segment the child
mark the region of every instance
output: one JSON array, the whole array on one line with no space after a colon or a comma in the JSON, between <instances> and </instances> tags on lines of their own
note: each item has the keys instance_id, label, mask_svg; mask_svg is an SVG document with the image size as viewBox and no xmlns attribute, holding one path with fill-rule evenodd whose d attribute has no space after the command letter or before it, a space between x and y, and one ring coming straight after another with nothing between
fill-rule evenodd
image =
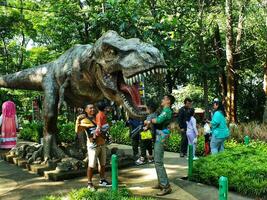
<instances>
[{"instance_id":1,"label":"child","mask_svg":"<svg viewBox=\"0 0 267 200\"><path fill-rule=\"evenodd\" d=\"M143 131L140 133L141 137L140 145L141 149L141 156L136 162L137 166L138 165L144 164L146 160L150 163L152 163L153 162L152 149L153 136L155 135L154 132L155 132L154 129L153 125L150 123L144 123ZM150 102L147 106L147 110L149 114L147 117L145 122L150 122L152 119L157 117L156 111L157 107L157 106L154 102ZM146 157L146 152L147 150L149 154L147 158Z\"/></svg>"},{"instance_id":2,"label":"child","mask_svg":"<svg viewBox=\"0 0 267 200\"><path fill-rule=\"evenodd\" d=\"M188 143L189 145L193 145L193 160L197 160L198 159L195 155L196 147L198 132L196 125L196 120L194 116L195 113L193 108L192 107L189 111L187 121L186 119L187 125L187 129L186 134L188 139Z\"/></svg>"},{"instance_id":3,"label":"child","mask_svg":"<svg viewBox=\"0 0 267 200\"><path fill-rule=\"evenodd\" d=\"M106 110L107 105L102 101L101 101L97 103L98 112L96 116L96 124L97 126L94 138L99 135L102 134L102 135L109 143L109 134L108 136L109 125L107 121Z\"/></svg>"},{"instance_id":4,"label":"child","mask_svg":"<svg viewBox=\"0 0 267 200\"><path fill-rule=\"evenodd\" d=\"M210 149L210 143L211 131L210 127L209 122L207 119L204 125L204 129L205 145L205 155L208 155L209 154L211 150Z\"/></svg>"}]
</instances>

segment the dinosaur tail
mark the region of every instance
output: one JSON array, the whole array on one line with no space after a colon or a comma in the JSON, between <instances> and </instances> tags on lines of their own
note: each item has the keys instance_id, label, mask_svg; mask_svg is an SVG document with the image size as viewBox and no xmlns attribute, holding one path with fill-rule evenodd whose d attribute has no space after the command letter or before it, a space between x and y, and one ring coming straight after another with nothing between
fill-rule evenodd
<instances>
[{"instance_id":1,"label":"dinosaur tail","mask_svg":"<svg viewBox=\"0 0 267 200\"><path fill-rule=\"evenodd\" d=\"M31 68L27 69L11 74L0 76L0 87L15 89L37 90L42 90L42 82L43 78L48 71L48 66L46 65L42 65L39 67L35 68Z\"/></svg>"}]
</instances>

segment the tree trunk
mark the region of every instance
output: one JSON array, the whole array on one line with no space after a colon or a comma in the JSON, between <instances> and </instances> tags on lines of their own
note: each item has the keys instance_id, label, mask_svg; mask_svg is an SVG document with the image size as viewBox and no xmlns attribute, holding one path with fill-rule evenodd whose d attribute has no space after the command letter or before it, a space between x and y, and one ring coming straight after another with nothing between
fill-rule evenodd
<instances>
[{"instance_id":1,"label":"tree trunk","mask_svg":"<svg viewBox=\"0 0 267 200\"><path fill-rule=\"evenodd\" d=\"M205 113L205 118L208 118L209 114L209 110L208 93L209 88L208 85L208 80L206 74L205 67L206 69L206 54L204 45L203 34L203 22L204 4L204 0L199 0L198 3L199 11L198 16L199 34L198 33L199 47L200 47L199 52L199 56L200 62L202 66L202 72L203 84L204 97Z\"/></svg>"},{"instance_id":2,"label":"tree trunk","mask_svg":"<svg viewBox=\"0 0 267 200\"><path fill-rule=\"evenodd\" d=\"M223 49L221 41L220 34L219 26L217 23L214 32L214 49L216 53L217 60L218 60L219 78L219 85L220 95L221 97L223 102L225 102L227 93L227 91L226 76L224 68L225 64L223 63L222 62L224 58L223 57Z\"/></svg>"},{"instance_id":3,"label":"tree trunk","mask_svg":"<svg viewBox=\"0 0 267 200\"><path fill-rule=\"evenodd\" d=\"M265 55L264 73L264 82L263 84L265 85L263 85L265 93L265 99L266 97L265 103L265 107L263 117L263 123L265 123L266 125L267 121L267 53ZM267 28L267 0L265 0L264 4L266 17L265 19L266 25L266 30ZM266 49L265 47L265 52L267 52L267 45L266 47L265 45ZM267 42L267 36L265 38L266 40L266 44Z\"/></svg>"},{"instance_id":4,"label":"tree trunk","mask_svg":"<svg viewBox=\"0 0 267 200\"><path fill-rule=\"evenodd\" d=\"M236 89L235 88L235 71L234 64L233 37L233 33L232 12L232 0L226 0L226 18L227 16L226 23L226 62L227 82L227 86L226 107L226 111L227 117L229 122L236 122L237 120L236 112L235 107L236 109L235 93Z\"/></svg>"}]
</instances>

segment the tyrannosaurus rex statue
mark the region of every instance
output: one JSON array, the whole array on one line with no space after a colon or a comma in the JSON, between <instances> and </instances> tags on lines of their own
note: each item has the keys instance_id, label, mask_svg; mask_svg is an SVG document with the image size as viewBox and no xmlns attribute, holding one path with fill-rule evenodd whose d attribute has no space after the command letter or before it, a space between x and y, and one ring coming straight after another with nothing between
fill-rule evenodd
<instances>
[{"instance_id":1,"label":"tyrannosaurus rex statue","mask_svg":"<svg viewBox=\"0 0 267 200\"><path fill-rule=\"evenodd\" d=\"M108 31L92 45L77 45L71 48L56 60L52 62L33 68L28 69L8 75L0 76L0 87L44 91L44 159L46 160L52 157L63 157L63 152L56 146L55 134L57 131L57 124L58 108L63 99L68 103L74 106L82 106L85 100L93 103L105 97L124 107L131 117L143 118L146 113L137 109L141 102L140 96L135 84L141 80L142 76L146 76L152 73L163 73L167 71L164 68L166 65L164 60L158 49L149 44L141 42L139 39L134 38L130 39L126 39L120 36L114 31Z\"/></svg>"}]
</instances>

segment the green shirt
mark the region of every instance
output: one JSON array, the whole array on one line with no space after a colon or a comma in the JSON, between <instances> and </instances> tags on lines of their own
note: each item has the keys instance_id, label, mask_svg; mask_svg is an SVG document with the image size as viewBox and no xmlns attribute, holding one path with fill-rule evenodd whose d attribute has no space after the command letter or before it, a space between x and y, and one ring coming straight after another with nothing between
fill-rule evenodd
<instances>
[{"instance_id":1,"label":"green shirt","mask_svg":"<svg viewBox=\"0 0 267 200\"><path fill-rule=\"evenodd\" d=\"M164 107L161 113L156 119L157 129L163 130L161 129L166 129L170 123L172 119L173 112L170 107Z\"/></svg>"},{"instance_id":2,"label":"green shirt","mask_svg":"<svg viewBox=\"0 0 267 200\"><path fill-rule=\"evenodd\" d=\"M212 127L212 134L214 134L216 138L220 139L223 138L227 138L229 135L229 130L227 126L226 120L222 112L220 111L216 111L213 116L212 119L211 123Z\"/></svg>"}]
</instances>

